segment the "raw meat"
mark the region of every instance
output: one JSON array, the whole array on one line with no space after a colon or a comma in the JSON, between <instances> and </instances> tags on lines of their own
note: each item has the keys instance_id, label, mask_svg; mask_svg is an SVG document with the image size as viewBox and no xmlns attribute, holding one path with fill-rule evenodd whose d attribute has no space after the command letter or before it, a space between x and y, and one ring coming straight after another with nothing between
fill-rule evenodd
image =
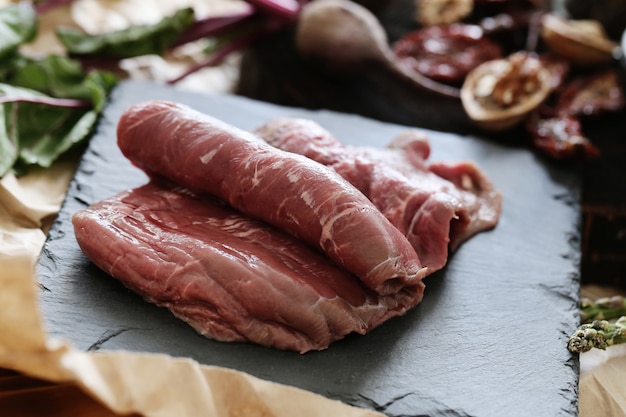
<instances>
[{"instance_id":1,"label":"raw meat","mask_svg":"<svg viewBox=\"0 0 626 417\"><path fill-rule=\"evenodd\" d=\"M386 149L344 146L319 124L311 120L288 118L271 119L253 132L275 147L305 156L332 168L367 196L380 211L406 236L417 252L423 265L431 273L443 267L447 262L450 250L454 250L460 243L478 232L496 226L501 210L501 197L486 176L473 163L463 162L454 164L438 163L427 164L426 161L430 154L430 147L426 136L418 130L411 130L397 136Z\"/></svg>"},{"instance_id":2,"label":"raw meat","mask_svg":"<svg viewBox=\"0 0 626 417\"><path fill-rule=\"evenodd\" d=\"M353 275L341 269L317 251L289 235L239 213L213 198L195 196L183 190L172 190L151 183L142 187L122 193L75 213L73 220L76 237L83 252L102 269L151 302L167 308L202 334L211 338L224 341L245 341L301 352L324 349L332 342L354 332L362 334L391 317L401 314L421 300L425 286L420 281L391 295L381 296L365 286Z\"/></svg>"},{"instance_id":3,"label":"raw meat","mask_svg":"<svg viewBox=\"0 0 626 417\"><path fill-rule=\"evenodd\" d=\"M182 105L163 101L151 101L132 106L121 117L118 126L118 144L125 156L154 177L163 177L194 192L214 195L241 212L271 224L320 249L332 260L357 276L368 286L383 295L399 291L406 286L418 285L427 272L408 240L365 196L333 171L305 157L276 149L251 133L241 130Z\"/></svg>"},{"instance_id":4,"label":"raw meat","mask_svg":"<svg viewBox=\"0 0 626 417\"><path fill-rule=\"evenodd\" d=\"M118 126L118 144L124 155L150 175L150 184L129 190L77 212L73 218L76 237L81 249L95 264L152 303L165 307L205 336L222 341L244 341L301 352L322 349L351 333L362 334L417 305L425 293L422 278L446 265L449 252L474 233L496 225L500 211L501 197L478 168L471 164L426 164L431 149L425 137L415 130L398 136L387 149L345 147L314 121L295 119L272 120L253 132L245 132L180 104L154 101L134 105L121 116Z\"/></svg>"}]
</instances>

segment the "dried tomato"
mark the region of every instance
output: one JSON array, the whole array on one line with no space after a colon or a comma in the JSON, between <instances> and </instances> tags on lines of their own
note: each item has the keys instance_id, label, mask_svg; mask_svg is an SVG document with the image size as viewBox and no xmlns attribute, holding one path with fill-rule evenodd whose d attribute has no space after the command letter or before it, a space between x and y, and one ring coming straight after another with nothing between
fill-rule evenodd
<instances>
[{"instance_id":1,"label":"dried tomato","mask_svg":"<svg viewBox=\"0 0 626 417\"><path fill-rule=\"evenodd\" d=\"M501 47L483 34L484 32L479 26L470 24L456 23L457 24L431 26L414 31L401 38L392 45L393 50L403 63L419 73L431 79L447 84L460 85L469 71L484 62L502 57Z\"/></svg>"},{"instance_id":2,"label":"dried tomato","mask_svg":"<svg viewBox=\"0 0 626 417\"><path fill-rule=\"evenodd\" d=\"M530 133L533 147L555 159L561 160L572 159L585 159L597 157L600 152L583 133L581 123L576 117L569 115L541 115L537 111L535 115L528 120L526 125L527 129Z\"/></svg>"},{"instance_id":3,"label":"dried tomato","mask_svg":"<svg viewBox=\"0 0 626 417\"><path fill-rule=\"evenodd\" d=\"M564 59L549 53L543 53L539 58L543 66L549 70L550 74L550 86L553 91L560 89L564 84L570 72L570 64Z\"/></svg>"},{"instance_id":4,"label":"dried tomato","mask_svg":"<svg viewBox=\"0 0 626 417\"><path fill-rule=\"evenodd\" d=\"M603 72L594 74L590 76L577 78L568 85L565 88L558 100L558 112L566 115L583 116L595 116L610 112L623 110L625 106L625 101L624 92L619 79L619 76L616 70L608 70Z\"/></svg>"}]
</instances>

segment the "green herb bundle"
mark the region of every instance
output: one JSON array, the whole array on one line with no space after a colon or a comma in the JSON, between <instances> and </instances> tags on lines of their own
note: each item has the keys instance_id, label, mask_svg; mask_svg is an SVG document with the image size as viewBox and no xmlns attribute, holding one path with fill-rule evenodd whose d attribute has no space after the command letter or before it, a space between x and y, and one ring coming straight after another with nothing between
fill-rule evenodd
<instances>
[{"instance_id":1,"label":"green herb bundle","mask_svg":"<svg viewBox=\"0 0 626 417\"><path fill-rule=\"evenodd\" d=\"M612 345L626 343L626 297L619 295L611 297L604 297L594 301L584 298L581 301L581 324L571 336L568 340L568 349L573 353L581 353L596 348L603 350Z\"/></svg>"}]
</instances>

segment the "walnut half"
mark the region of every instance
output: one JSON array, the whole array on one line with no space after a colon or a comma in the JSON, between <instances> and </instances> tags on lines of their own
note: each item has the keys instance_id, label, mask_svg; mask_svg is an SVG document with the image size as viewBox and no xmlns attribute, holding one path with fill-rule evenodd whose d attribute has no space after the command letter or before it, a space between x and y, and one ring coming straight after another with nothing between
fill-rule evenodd
<instances>
[{"instance_id":1,"label":"walnut half","mask_svg":"<svg viewBox=\"0 0 626 417\"><path fill-rule=\"evenodd\" d=\"M514 126L526 118L528 114L546 99L551 90L549 72L538 58L525 52L518 52L505 59L488 61L477 67L468 74L461 90L461 98L465 111L474 122L485 129L494 131L505 130Z\"/></svg>"},{"instance_id":2,"label":"walnut half","mask_svg":"<svg viewBox=\"0 0 626 417\"><path fill-rule=\"evenodd\" d=\"M612 62L619 45L608 38L601 24L594 20L569 20L547 13L543 18L541 36L549 49L556 54L562 56L575 65L588 67L606 64Z\"/></svg>"}]
</instances>

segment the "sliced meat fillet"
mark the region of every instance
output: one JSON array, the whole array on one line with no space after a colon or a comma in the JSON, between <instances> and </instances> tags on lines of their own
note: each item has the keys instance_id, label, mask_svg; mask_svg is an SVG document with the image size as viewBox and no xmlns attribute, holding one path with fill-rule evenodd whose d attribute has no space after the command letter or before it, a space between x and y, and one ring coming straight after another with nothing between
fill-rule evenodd
<instances>
[{"instance_id":1,"label":"sliced meat fillet","mask_svg":"<svg viewBox=\"0 0 626 417\"><path fill-rule=\"evenodd\" d=\"M169 309L174 315L187 322L202 335L222 341L244 341L301 352L324 349L331 343L352 332L362 334L390 318L399 315L420 302L425 288L421 281L392 295L382 296L367 287L354 275L340 268L316 250L276 228L243 215L214 198L196 196L183 190L173 190L151 183L94 204L88 208L75 213L72 219L77 240L82 250L97 266L152 303Z\"/></svg>"},{"instance_id":2,"label":"sliced meat fillet","mask_svg":"<svg viewBox=\"0 0 626 417\"><path fill-rule=\"evenodd\" d=\"M501 196L481 170L471 162L450 163L427 163L431 150L428 140L422 132L417 130L406 131L393 139L387 148L358 147L344 146L328 131L312 120L292 118L278 118L269 121L255 129L254 133L266 140L271 145L289 152L303 155L332 168L367 196L373 203L409 240L417 252L424 266L431 272L441 269L447 262L449 251L457 248L460 243L478 232L495 226L501 213Z\"/></svg>"},{"instance_id":3,"label":"sliced meat fillet","mask_svg":"<svg viewBox=\"0 0 626 417\"><path fill-rule=\"evenodd\" d=\"M269 145L252 133L246 132L180 104L161 101L151 101L134 105L125 111L118 124L118 143L123 154L153 177L164 177L197 193L208 193L225 201L240 212L269 223L320 249L336 263L356 275L368 286L381 294L389 294L418 283L427 273L411 244L365 196L333 171L308 158L281 150Z\"/></svg>"}]
</instances>

